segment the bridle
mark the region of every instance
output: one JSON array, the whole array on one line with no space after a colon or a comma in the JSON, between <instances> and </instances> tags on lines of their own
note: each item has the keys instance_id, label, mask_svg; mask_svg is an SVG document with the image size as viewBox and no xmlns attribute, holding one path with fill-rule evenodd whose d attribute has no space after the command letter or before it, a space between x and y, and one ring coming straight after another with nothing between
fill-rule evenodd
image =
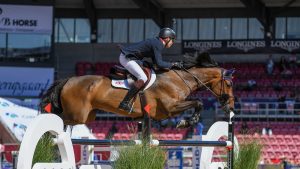
<instances>
[{"instance_id":1,"label":"bridle","mask_svg":"<svg viewBox=\"0 0 300 169\"><path fill-rule=\"evenodd\" d=\"M203 86L214 95L218 98L219 103L220 103L222 108L224 111L229 113L230 112L229 103L230 99L234 99L234 96L228 96L230 95L225 93L225 81L229 81L231 84L229 85L232 85L232 75L230 74L226 75L225 69L221 68L221 83L220 94L218 94L215 92L209 87L190 71L183 67L180 68L180 69L189 74L194 78L197 84L197 88L198 88L202 85ZM190 92L192 92L192 88L190 87L186 81L176 70L172 69L183 81L188 88L189 88Z\"/></svg>"},{"instance_id":2,"label":"bridle","mask_svg":"<svg viewBox=\"0 0 300 169\"><path fill-rule=\"evenodd\" d=\"M231 86L233 86L232 75L232 73L231 73L227 75L226 74L225 69L222 68L221 71L221 75L222 75L221 79L221 83L220 96L218 98L219 101L223 110L226 112L230 112L229 103L230 99L234 99L234 97L233 96L229 96L229 94L227 94L223 91L225 91L225 86L224 88L226 81L229 81Z\"/></svg>"}]
</instances>

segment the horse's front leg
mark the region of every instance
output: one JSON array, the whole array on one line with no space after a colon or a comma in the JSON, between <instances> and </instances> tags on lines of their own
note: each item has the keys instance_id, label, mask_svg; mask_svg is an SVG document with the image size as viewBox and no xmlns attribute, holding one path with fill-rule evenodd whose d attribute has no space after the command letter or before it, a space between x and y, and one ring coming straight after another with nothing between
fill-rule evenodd
<instances>
[{"instance_id":1,"label":"horse's front leg","mask_svg":"<svg viewBox=\"0 0 300 169\"><path fill-rule=\"evenodd\" d=\"M203 107L203 103L199 100L195 100L197 103L197 107L196 105L195 110L190 119L187 120L189 121L182 119L184 120L182 120L178 123L176 127L179 128L183 128L180 126L187 127L193 126L197 124L198 124L198 123L200 120L200 112L202 111ZM184 125L185 124L187 125Z\"/></svg>"},{"instance_id":2,"label":"horse's front leg","mask_svg":"<svg viewBox=\"0 0 300 169\"><path fill-rule=\"evenodd\" d=\"M178 103L173 107L174 109L170 111L173 112L184 111L191 108L195 108L195 112L193 113L191 118L187 120L182 120L177 124L176 128L186 128L194 125L198 123L200 119L200 113L203 107L203 103L199 100L194 100L190 101L183 101Z\"/></svg>"}]
</instances>

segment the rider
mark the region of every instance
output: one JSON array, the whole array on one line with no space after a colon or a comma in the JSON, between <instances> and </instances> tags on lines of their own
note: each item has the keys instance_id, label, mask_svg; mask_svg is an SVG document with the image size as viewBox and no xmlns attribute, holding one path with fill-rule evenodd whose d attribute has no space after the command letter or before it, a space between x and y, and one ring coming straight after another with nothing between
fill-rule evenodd
<instances>
[{"instance_id":1,"label":"rider","mask_svg":"<svg viewBox=\"0 0 300 169\"><path fill-rule=\"evenodd\" d=\"M165 48L169 48L173 45L176 35L174 31L170 28L164 28L160 30L158 37L146 40L130 46L126 47L120 47L121 53L119 59L121 65L125 68L133 75L138 79L134 84L132 88L130 88L127 94L119 105L119 109L122 109L126 111L130 111L129 101L137 94L140 89L142 89L145 83L148 79L146 75L142 69L137 62L137 61L141 60L146 57L152 59L159 69L160 68L169 69L173 66L180 66L178 62L173 63L162 61L162 50Z\"/></svg>"}]
</instances>

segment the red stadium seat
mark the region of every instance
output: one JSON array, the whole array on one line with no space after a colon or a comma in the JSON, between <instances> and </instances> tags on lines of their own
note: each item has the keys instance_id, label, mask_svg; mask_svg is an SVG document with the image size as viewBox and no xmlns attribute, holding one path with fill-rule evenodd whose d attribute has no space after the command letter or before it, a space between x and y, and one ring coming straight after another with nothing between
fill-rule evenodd
<instances>
[{"instance_id":1,"label":"red stadium seat","mask_svg":"<svg viewBox=\"0 0 300 169\"><path fill-rule=\"evenodd\" d=\"M104 140L106 137L107 136L103 133L95 133L95 137L100 140Z\"/></svg>"},{"instance_id":2,"label":"red stadium seat","mask_svg":"<svg viewBox=\"0 0 300 169\"><path fill-rule=\"evenodd\" d=\"M127 133L122 133L121 136L121 140L129 140L130 139L130 135Z\"/></svg>"},{"instance_id":3,"label":"red stadium seat","mask_svg":"<svg viewBox=\"0 0 300 169\"><path fill-rule=\"evenodd\" d=\"M285 134L284 139L286 143L286 144L290 145L294 143L293 142L291 135L286 135Z\"/></svg>"},{"instance_id":4,"label":"red stadium seat","mask_svg":"<svg viewBox=\"0 0 300 169\"><path fill-rule=\"evenodd\" d=\"M167 135L165 134L160 134L159 137L160 140L167 140Z\"/></svg>"},{"instance_id":5,"label":"red stadium seat","mask_svg":"<svg viewBox=\"0 0 300 169\"><path fill-rule=\"evenodd\" d=\"M294 143L300 143L300 135L292 135L292 139Z\"/></svg>"},{"instance_id":6,"label":"red stadium seat","mask_svg":"<svg viewBox=\"0 0 300 169\"><path fill-rule=\"evenodd\" d=\"M183 135L181 134L175 134L175 140L182 140L183 139Z\"/></svg>"},{"instance_id":7,"label":"red stadium seat","mask_svg":"<svg viewBox=\"0 0 300 169\"><path fill-rule=\"evenodd\" d=\"M167 134L167 139L170 140L175 140L175 135L173 134Z\"/></svg>"},{"instance_id":8,"label":"red stadium seat","mask_svg":"<svg viewBox=\"0 0 300 169\"><path fill-rule=\"evenodd\" d=\"M121 140L121 133L115 133L113 136L113 140Z\"/></svg>"},{"instance_id":9,"label":"red stadium seat","mask_svg":"<svg viewBox=\"0 0 300 169\"><path fill-rule=\"evenodd\" d=\"M284 142L285 140L284 141L284 136L282 135L274 135L276 139L276 141L280 144Z\"/></svg>"}]
</instances>

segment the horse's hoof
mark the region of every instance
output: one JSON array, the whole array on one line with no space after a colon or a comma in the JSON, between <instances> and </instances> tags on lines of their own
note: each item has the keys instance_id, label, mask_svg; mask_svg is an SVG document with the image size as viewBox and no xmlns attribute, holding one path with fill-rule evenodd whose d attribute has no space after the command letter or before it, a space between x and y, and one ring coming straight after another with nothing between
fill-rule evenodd
<instances>
[{"instance_id":1,"label":"horse's hoof","mask_svg":"<svg viewBox=\"0 0 300 169\"><path fill-rule=\"evenodd\" d=\"M189 121L183 120L182 120L177 124L176 128L181 129L182 128L186 128L190 126L188 122Z\"/></svg>"}]
</instances>

